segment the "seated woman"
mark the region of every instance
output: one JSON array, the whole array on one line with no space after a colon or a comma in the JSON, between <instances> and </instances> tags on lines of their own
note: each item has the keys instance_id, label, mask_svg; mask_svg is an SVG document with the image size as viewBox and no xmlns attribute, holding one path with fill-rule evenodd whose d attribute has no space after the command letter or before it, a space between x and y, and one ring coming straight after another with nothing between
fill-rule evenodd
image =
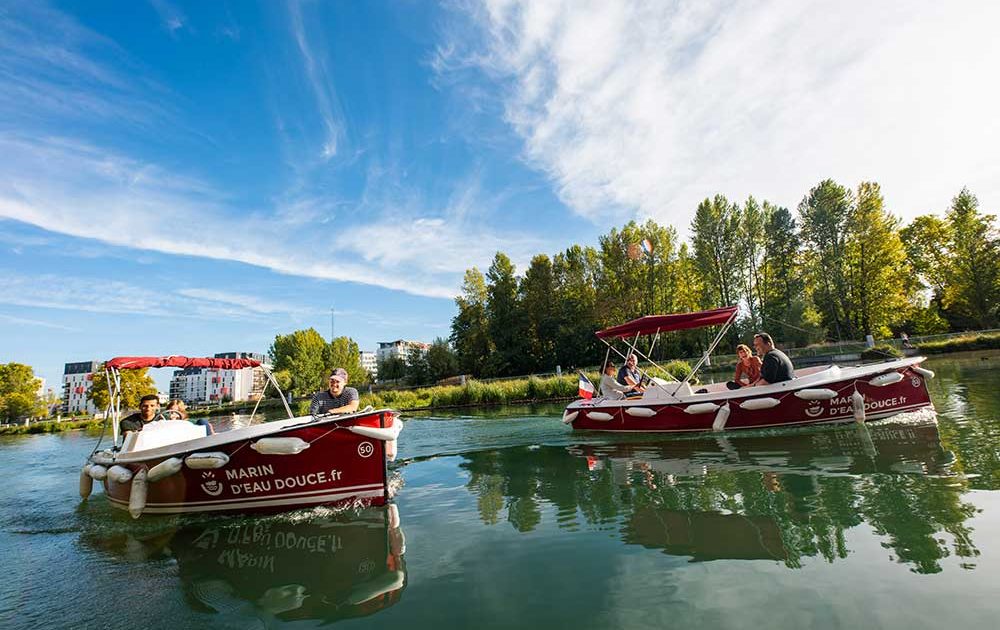
<instances>
[{"instance_id":1,"label":"seated woman","mask_svg":"<svg viewBox=\"0 0 1000 630\"><path fill-rule=\"evenodd\" d=\"M178 419L189 420L186 410L186 404L181 400L177 399L173 399L169 401L163 414L166 419ZM204 418L197 418L199 419L191 421L195 424L206 427L207 434L211 435L215 433L214 427Z\"/></svg>"},{"instance_id":2,"label":"seated woman","mask_svg":"<svg viewBox=\"0 0 1000 630\"><path fill-rule=\"evenodd\" d=\"M604 370L600 383L601 393L606 397L612 399L619 399L628 397L639 394L632 386L624 385L617 381L616 376L615 365L609 361Z\"/></svg>"},{"instance_id":3,"label":"seated woman","mask_svg":"<svg viewBox=\"0 0 1000 630\"><path fill-rule=\"evenodd\" d=\"M760 376L762 363L760 358L754 355L748 346L744 344L739 344L736 349L738 359L733 380L726 383L729 390L733 390L748 386L754 383Z\"/></svg>"}]
</instances>

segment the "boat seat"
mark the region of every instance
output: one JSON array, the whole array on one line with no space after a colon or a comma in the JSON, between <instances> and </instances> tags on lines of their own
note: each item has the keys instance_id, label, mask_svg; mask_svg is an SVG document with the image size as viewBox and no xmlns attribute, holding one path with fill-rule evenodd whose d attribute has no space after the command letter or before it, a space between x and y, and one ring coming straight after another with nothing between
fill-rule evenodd
<instances>
[{"instance_id":1,"label":"boat seat","mask_svg":"<svg viewBox=\"0 0 1000 630\"><path fill-rule=\"evenodd\" d=\"M126 433L122 451L127 452L147 450L181 442L207 437L207 428L202 425L197 425L185 420L161 420L148 423L141 431Z\"/></svg>"},{"instance_id":2,"label":"boat seat","mask_svg":"<svg viewBox=\"0 0 1000 630\"><path fill-rule=\"evenodd\" d=\"M676 395L678 397L692 396L693 392L689 383L685 381L681 384L679 390L677 381L668 381L655 377L652 379L657 385L649 384L642 398L660 399L665 398L670 398L670 394L677 390Z\"/></svg>"}]
</instances>

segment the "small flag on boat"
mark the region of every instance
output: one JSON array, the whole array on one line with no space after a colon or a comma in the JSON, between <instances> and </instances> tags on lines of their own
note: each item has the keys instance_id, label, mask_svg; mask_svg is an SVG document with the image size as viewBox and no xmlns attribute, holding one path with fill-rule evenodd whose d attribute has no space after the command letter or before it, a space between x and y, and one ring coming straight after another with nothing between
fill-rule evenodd
<instances>
[{"instance_id":1,"label":"small flag on boat","mask_svg":"<svg viewBox=\"0 0 1000 630\"><path fill-rule=\"evenodd\" d=\"M653 245L650 239L643 239L640 243L643 252L648 256L652 256L653 250Z\"/></svg>"},{"instance_id":2,"label":"small flag on boat","mask_svg":"<svg viewBox=\"0 0 1000 630\"><path fill-rule=\"evenodd\" d=\"M596 391L594 386L590 380L581 372L579 376L578 393L581 398L591 399Z\"/></svg>"}]
</instances>

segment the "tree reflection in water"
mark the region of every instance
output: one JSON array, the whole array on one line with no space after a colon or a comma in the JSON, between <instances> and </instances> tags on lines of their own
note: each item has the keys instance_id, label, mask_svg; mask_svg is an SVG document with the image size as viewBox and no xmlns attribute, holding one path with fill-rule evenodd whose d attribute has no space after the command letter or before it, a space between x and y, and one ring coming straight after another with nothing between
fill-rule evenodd
<instances>
[{"instance_id":1,"label":"tree reflection in water","mask_svg":"<svg viewBox=\"0 0 1000 630\"><path fill-rule=\"evenodd\" d=\"M542 522L545 502L555 507L557 526L570 530L585 527L616 530L622 541L701 561L726 558L778 560L791 568L801 567L805 558L821 557L831 563L851 553L845 532L865 523L881 539L892 560L907 564L917 574L942 571L940 560L952 554L967 560L979 555L966 522L976 512L974 506L961 500L969 482L955 470L956 458L942 446L936 422L922 422L840 427L817 431L750 437L709 436L692 439L614 438L618 443L582 444L570 447L521 447L465 454L462 466L470 472L468 487L477 497L481 521L492 526L504 519L520 532L532 531Z\"/></svg>"}]
</instances>

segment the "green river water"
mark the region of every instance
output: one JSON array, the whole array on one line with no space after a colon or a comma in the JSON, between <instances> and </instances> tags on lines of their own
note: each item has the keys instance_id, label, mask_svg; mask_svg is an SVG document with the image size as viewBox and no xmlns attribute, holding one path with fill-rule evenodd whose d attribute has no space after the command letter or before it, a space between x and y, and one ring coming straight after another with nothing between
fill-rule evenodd
<instances>
[{"instance_id":1,"label":"green river water","mask_svg":"<svg viewBox=\"0 0 1000 630\"><path fill-rule=\"evenodd\" d=\"M487 628L990 628L1000 616L1000 355L930 360L938 376L929 383L936 410L869 425L675 438L572 433L559 420L561 405L407 417L393 474L399 527L388 509L314 509L267 517L212 516L132 519L108 505L99 489L83 504L77 496L78 470L97 437L81 433L0 437L0 568L0 628L263 628L272 627Z\"/></svg>"}]
</instances>

